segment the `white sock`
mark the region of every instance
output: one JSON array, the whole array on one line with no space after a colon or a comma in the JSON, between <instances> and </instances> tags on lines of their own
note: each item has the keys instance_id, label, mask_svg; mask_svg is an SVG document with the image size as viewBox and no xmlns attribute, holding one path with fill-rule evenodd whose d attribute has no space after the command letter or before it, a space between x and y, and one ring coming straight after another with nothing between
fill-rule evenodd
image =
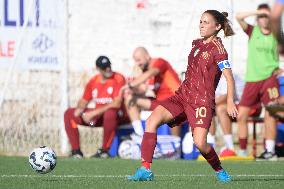
<instances>
[{"instance_id":1,"label":"white sock","mask_svg":"<svg viewBox=\"0 0 284 189\"><path fill-rule=\"evenodd\" d=\"M226 134L228 135L224 135L223 137L225 145L228 149L233 150L234 150L233 139L232 134Z\"/></svg>"},{"instance_id":2,"label":"white sock","mask_svg":"<svg viewBox=\"0 0 284 189\"><path fill-rule=\"evenodd\" d=\"M208 132L207 139L207 143L214 145L212 146L215 147L215 136L209 133Z\"/></svg>"},{"instance_id":3,"label":"white sock","mask_svg":"<svg viewBox=\"0 0 284 189\"><path fill-rule=\"evenodd\" d=\"M267 140L266 138L265 142L265 146L267 151L273 153L274 155L275 151L275 140Z\"/></svg>"},{"instance_id":4,"label":"white sock","mask_svg":"<svg viewBox=\"0 0 284 189\"><path fill-rule=\"evenodd\" d=\"M140 120L136 120L131 123L136 134L140 136L142 136L144 134L143 125L142 127L142 122Z\"/></svg>"}]
</instances>

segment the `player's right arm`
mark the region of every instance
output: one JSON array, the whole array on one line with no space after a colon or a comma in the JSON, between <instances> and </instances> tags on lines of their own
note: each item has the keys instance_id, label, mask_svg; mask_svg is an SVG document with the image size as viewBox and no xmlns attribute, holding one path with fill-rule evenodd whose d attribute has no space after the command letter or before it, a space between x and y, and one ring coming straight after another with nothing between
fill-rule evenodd
<instances>
[{"instance_id":1,"label":"player's right arm","mask_svg":"<svg viewBox=\"0 0 284 189\"><path fill-rule=\"evenodd\" d=\"M83 112L87 106L88 102L88 101L82 98L78 101L78 102L77 106L74 112L74 116L77 117L79 117Z\"/></svg>"},{"instance_id":2,"label":"player's right arm","mask_svg":"<svg viewBox=\"0 0 284 189\"><path fill-rule=\"evenodd\" d=\"M243 30L243 31L247 31L248 27L249 24L245 21L245 18L252 16L267 15L268 17L269 13L267 10L263 9L261 10L252 11L246 12L241 12L237 13L236 18L238 22Z\"/></svg>"},{"instance_id":3,"label":"player's right arm","mask_svg":"<svg viewBox=\"0 0 284 189\"><path fill-rule=\"evenodd\" d=\"M148 70L142 74L133 81L129 83L129 87L135 87L139 86L139 85L144 83L150 78L159 74L160 72L161 71L157 68L153 67L154 68L149 68L149 70Z\"/></svg>"},{"instance_id":4,"label":"player's right arm","mask_svg":"<svg viewBox=\"0 0 284 189\"><path fill-rule=\"evenodd\" d=\"M90 80L87 84L84 91L82 98L78 101L77 106L74 112L74 116L77 117L81 116L87 106L89 102L92 98L92 86L95 80L95 78L94 78Z\"/></svg>"}]
</instances>

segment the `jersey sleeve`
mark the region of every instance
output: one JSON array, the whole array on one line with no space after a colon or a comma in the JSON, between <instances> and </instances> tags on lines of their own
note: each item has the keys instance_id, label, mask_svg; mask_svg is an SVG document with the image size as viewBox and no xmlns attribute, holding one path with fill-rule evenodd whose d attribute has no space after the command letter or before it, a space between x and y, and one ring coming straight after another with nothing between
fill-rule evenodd
<instances>
[{"instance_id":1,"label":"jersey sleeve","mask_svg":"<svg viewBox=\"0 0 284 189\"><path fill-rule=\"evenodd\" d=\"M255 27L249 24L248 25L248 26L246 30L245 29L245 33L249 36L250 39L253 29Z\"/></svg>"},{"instance_id":2,"label":"jersey sleeve","mask_svg":"<svg viewBox=\"0 0 284 189\"><path fill-rule=\"evenodd\" d=\"M166 64L165 60L160 59L156 59L152 65L151 66L152 68L156 68L159 69L160 73L162 73L166 72L167 68L167 64Z\"/></svg>"},{"instance_id":3,"label":"jersey sleeve","mask_svg":"<svg viewBox=\"0 0 284 189\"><path fill-rule=\"evenodd\" d=\"M92 89L93 79L89 81L86 86L82 97L84 100L90 101L92 98Z\"/></svg>"},{"instance_id":4,"label":"jersey sleeve","mask_svg":"<svg viewBox=\"0 0 284 189\"><path fill-rule=\"evenodd\" d=\"M116 82L114 88L113 98L117 97L119 94L121 88L126 84L126 80L125 79L122 75L119 75L115 78Z\"/></svg>"},{"instance_id":5,"label":"jersey sleeve","mask_svg":"<svg viewBox=\"0 0 284 189\"><path fill-rule=\"evenodd\" d=\"M231 67L230 63L228 59L228 55L223 45L218 43L217 42L216 47L213 52L214 61L218 66L219 70L222 71L225 69L231 68Z\"/></svg>"}]
</instances>

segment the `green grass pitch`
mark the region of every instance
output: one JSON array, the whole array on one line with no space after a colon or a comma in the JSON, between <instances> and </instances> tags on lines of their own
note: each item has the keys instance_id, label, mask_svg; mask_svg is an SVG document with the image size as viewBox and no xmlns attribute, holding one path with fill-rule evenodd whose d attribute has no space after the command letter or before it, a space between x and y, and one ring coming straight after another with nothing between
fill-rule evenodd
<instances>
[{"instance_id":1,"label":"green grass pitch","mask_svg":"<svg viewBox=\"0 0 284 189\"><path fill-rule=\"evenodd\" d=\"M129 188L134 189L143 188L148 189L152 188L157 189L172 189L181 188L185 189L196 188L208 189L215 188L239 188L243 189L248 188L266 189L271 188L275 189L278 188L284 189L284 161L273 162L235 161L234 162L224 161L223 165L233 178L232 182L225 184L219 183L216 179L213 171L206 162L191 161L179 160L175 161L163 160L154 160L152 168L155 175L154 181L148 182L131 182L127 181L126 177L134 172L136 168L140 165L139 161L115 159L82 159L60 158L58 159L56 168L50 173L43 175L34 172L29 165L27 157L0 157L0 189L12 189L16 188L23 189L39 189L48 188L61 189L65 188L72 189L84 189L93 188L100 189L105 188L109 189L116 188Z\"/></svg>"}]
</instances>

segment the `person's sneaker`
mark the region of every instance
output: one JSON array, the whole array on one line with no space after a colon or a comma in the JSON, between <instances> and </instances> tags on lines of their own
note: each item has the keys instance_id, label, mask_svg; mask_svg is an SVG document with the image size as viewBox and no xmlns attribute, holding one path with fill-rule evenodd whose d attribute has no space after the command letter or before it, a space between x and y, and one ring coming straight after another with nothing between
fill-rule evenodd
<instances>
[{"instance_id":1,"label":"person's sneaker","mask_svg":"<svg viewBox=\"0 0 284 189\"><path fill-rule=\"evenodd\" d=\"M71 157L78 159L79 159L83 158L83 154L80 149L76 150L72 150L71 153Z\"/></svg>"},{"instance_id":2,"label":"person's sneaker","mask_svg":"<svg viewBox=\"0 0 284 189\"><path fill-rule=\"evenodd\" d=\"M137 134L135 132L131 134L130 133L130 138L131 140L136 142L140 144L142 141L143 136L141 136Z\"/></svg>"},{"instance_id":3,"label":"person's sneaker","mask_svg":"<svg viewBox=\"0 0 284 189\"><path fill-rule=\"evenodd\" d=\"M98 149L96 153L90 157L93 158L109 158L110 156L108 152L108 151L102 149Z\"/></svg>"},{"instance_id":4,"label":"person's sneaker","mask_svg":"<svg viewBox=\"0 0 284 189\"><path fill-rule=\"evenodd\" d=\"M225 183L232 181L231 180L231 178L229 174L223 169L221 170L217 172L216 171L216 175L219 181Z\"/></svg>"},{"instance_id":5,"label":"person's sneaker","mask_svg":"<svg viewBox=\"0 0 284 189\"><path fill-rule=\"evenodd\" d=\"M274 152L274 154L270 152L269 153L266 149L261 155L256 158L257 161L265 160L272 161L277 161L277 159L278 159L276 154Z\"/></svg>"},{"instance_id":6,"label":"person's sneaker","mask_svg":"<svg viewBox=\"0 0 284 189\"><path fill-rule=\"evenodd\" d=\"M240 149L239 151L238 149L237 156L242 157L248 157L248 153L247 150L244 150Z\"/></svg>"},{"instance_id":7,"label":"person's sneaker","mask_svg":"<svg viewBox=\"0 0 284 189\"><path fill-rule=\"evenodd\" d=\"M152 181L154 179L154 175L152 171L148 169L145 168L145 167L141 167L137 169L134 175L130 176L128 176L128 180L131 181Z\"/></svg>"}]
</instances>

